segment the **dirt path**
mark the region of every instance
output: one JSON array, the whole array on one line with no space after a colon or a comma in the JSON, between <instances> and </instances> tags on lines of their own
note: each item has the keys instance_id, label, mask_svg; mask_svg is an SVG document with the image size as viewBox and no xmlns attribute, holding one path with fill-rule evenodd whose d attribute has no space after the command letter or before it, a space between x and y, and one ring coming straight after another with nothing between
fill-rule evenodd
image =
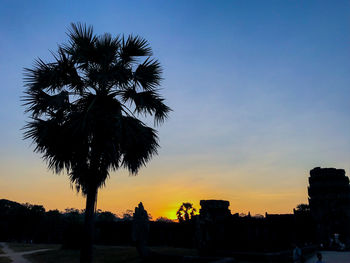
<instances>
[{"instance_id":1,"label":"dirt path","mask_svg":"<svg viewBox=\"0 0 350 263\"><path fill-rule=\"evenodd\" d=\"M10 249L6 243L0 243L2 247L2 249L5 254L1 254L0 257L6 257L10 258L13 262L14 263L31 263L31 262L24 258L23 255L31 254L33 253L45 251L51 250L53 249L42 249L29 251L23 252L15 252L11 249Z\"/></svg>"}]
</instances>

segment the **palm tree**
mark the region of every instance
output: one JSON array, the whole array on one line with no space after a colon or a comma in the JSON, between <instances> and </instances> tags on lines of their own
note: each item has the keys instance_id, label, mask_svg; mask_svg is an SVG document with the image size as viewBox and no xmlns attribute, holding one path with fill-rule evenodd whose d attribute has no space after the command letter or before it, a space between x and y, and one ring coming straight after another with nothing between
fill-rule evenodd
<instances>
[{"instance_id":1,"label":"palm tree","mask_svg":"<svg viewBox=\"0 0 350 263\"><path fill-rule=\"evenodd\" d=\"M186 202L188 203L183 203L180 207L177 212L177 216L180 223L185 222L187 222L195 215L196 209L194 208L192 203Z\"/></svg>"},{"instance_id":2,"label":"palm tree","mask_svg":"<svg viewBox=\"0 0 350 263\"><path fill-rule=\"evenodd\" d=\"M68 33L69 43L59 46L53 62L47 63L40 59L36 60L33 69L25 69L26 73L25 79L26 85L25 95L23 99L26 110L30 115L30 120L24 128L24 138L33 140L36 152L40 153L50 169L56 173L67 172L73 185L86 196L85 225L80 262L88 263L92 262L92 249L94 218L98 189L104 185L111 172L124 167L134 176L157 152L158 139L156 130L148 126L137 117L141 116L153 116L155 125L162 123L168 116L170 108L164 104L164 99L158 94L162 71L158 61L152 58L152 52L147 41L139 36L113 37L109 34L95 36L92 26L72 23Z\"/></svg>"}]
</instances>

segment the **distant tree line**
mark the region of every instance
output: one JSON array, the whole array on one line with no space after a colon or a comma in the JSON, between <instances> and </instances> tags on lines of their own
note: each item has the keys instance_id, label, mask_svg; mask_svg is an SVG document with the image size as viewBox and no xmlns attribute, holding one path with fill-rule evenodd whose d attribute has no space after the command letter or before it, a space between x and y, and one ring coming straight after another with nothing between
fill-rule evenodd
<instances>
[{"instance_id":1,"label":"distant tree line","mask_svg":"<svg viewBox=\"0 0 350 263\"><path fill-rule=\"evenodd\" d=\"M23 204L3 199L0 202L0 241L8 241L42 243L55 243L62 244L64 248L79 248L82 236L84 216L84 211L72 208L68 208L64 211L52 210L46 211L42 205ZM107 245L133 245L131 236L132 228L132 210L128 210L120 217L108 211L97 210L95 221L95 243ZM182 224L177 223L165 217L160 217L155 220L150 222L150 228L149 245L166 245L180 247L193 247L194 241L194 224L193 220Z\"/></svg>"},{"instance_id":2,"label":"distant tree line","mask_svg":"<svg viewBox=\"0 0 350 263\"><path fill-rule=\"evenodd\" d=\"M46 211L42 205L22 204L2 199L0 203L0 241L7 241L62 244L62 248L80 248L83 230L84 211L71 208L61 212L57 210ZM233 214L228 219L225 233L221 237L225 242L220 246L242 250L251 250L258 251L266 249L271 250L288 249L291 243L296 241L301 244L307 244L314 243L314 223L311 218L308 205L301 204L294 210L294 214L286 215L278 215L254 216L239 214ZM178 213L181 217L178 222L162 217L150 222L150 228L148 244L152 246L167 246L191 248L196 247L197 241L196 225L197 217L194 213L192 205L185 202L179 209ZM130 246L134 245L132 239L132 228L133 210L128 210L119 217L108 211L97 210L95 221L95 244ZM215 231L214 228L207 231Z\"/></svg>"}]
</instances>

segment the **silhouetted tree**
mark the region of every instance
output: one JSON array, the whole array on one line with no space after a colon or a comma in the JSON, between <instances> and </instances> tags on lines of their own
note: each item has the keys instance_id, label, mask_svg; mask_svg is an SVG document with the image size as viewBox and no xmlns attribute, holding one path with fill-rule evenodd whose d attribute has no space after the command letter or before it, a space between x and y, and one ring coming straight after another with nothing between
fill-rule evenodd
<instances>
[{"instance_id":1,"label":"silhouetted tree","mask_svg":"<svg viewBox=\"0 0 350 263\"><path fill-rule=\"evenodd\" d=\"M62 244L63 248L70 249L76 249L81 248L81 244L84 237L82 236L83 234L83 227L84 215L82 210L71 208L66 208L64 214L63 213L64 223L65 227L64 227Z\"/></svg>"},{"instance_id":2,"label":"silhouetted tree","mask_svg":"<svg viewBox=\"0 0 350 263\"><path fill-rule=\"evenodd\" d=\"M62 235L64 226L63 221L63 216L60 211L56 210L51 210L47 212L46 213L46 221L44 225L44 231L46 235L46 239L45 241L49 243L56 243L62 240Z\"/></svg>"},{"instance_id":3,"label":"silhouetted tree","mask_svg":"<svg viewBox=\"0 0 350 263\"><path fill-rule=\"evenodd\" d=\"M126 221L131 221L133 218L133 210L128 209L128 210L125 211L122 216L121 220Z\"/></svg>"},{"instance_id":4,"label":"silhouetted tree","mask_svg":"<svg viewBox=\"0 0 350 263\"><path fill-rule=\"evenodd\" d=\"M104 185L109 173L123 167L129 170L131 174L137 174L138 170L144 165L157 153L158 143L157 132L137 118L137 114L154 116L155 125L161 123L167 118L170 108L164 104L164 100L159 94L158 88L161 80L161 68L158 61L151 58L152 52L146 40L138 36L114 37L107 33L99 36L95 35L92 27L73 23L68 34L69 40L67 44L59 46L53 62L47 63L38 58L33 69L26 69L26 88L24 100L27 112L31 114L31 119L25 127L25 139L31 139L36 146L35 151L41 154L55 174L66 170L71 181L86 197L85 223L81 257L81 262L90 263L92 259L93 228L98 189Z\"/></svg>"},{"instance_id":5,"label":"silhouetted tree","mask_svg":"<svg viewBox=\"0 0 350 263\"><path fill-rule=\"evenodd\" d=\"M115 222L117 218L116 215L111 212L107 211L100 211L97 215L97 220L101 222Z\"/></svg>"},{"instance_id":6,"label":"silhouetted tree","mask_svg":"<svg viewBox=\"0 0 350 263\"><path fill-rule=\"evenodd\" d=\"M166 217L159 217L154 221L156 222L171 223L175 222L174 221Z\"/></svg>"},{"instance_id":7,"label":"silhouetted tree","mask_svg":"<svg viewBox=\"0 0 350 263\"><path fill-rule=\"evenodd\" d=\"M252 217L257 218L264 218L264 215L260 214L256 214Z\"/></svg>"},{"instance_id":8,"label":"silhouetted tree","mask_svg":"<svg viewBox=\"0 0 350 263\"><path fill-rule=\"evenodd\" d=\"M297 206L295 210L298 212L310 212L310 208L308 204L301 204L297 205Z\"/></svg>"},{"instance_id":9,"label":"silhouetted tree","mask_svg":"<svg viewBox=\"0 0 350 263\"><path fill-rule=\"evenodd\" d=\"M196 210L191 203L183 203L180 207L177 212L177 217L180 223L182 222L189 221L194 215L196 211Z\"/></svg>"}]
</instances>

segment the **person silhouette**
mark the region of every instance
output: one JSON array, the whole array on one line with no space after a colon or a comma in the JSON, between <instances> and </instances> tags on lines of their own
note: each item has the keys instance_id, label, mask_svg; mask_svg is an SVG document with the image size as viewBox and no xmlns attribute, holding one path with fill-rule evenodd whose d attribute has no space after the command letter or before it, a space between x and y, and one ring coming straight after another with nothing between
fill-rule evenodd
<instances>
[{"instance_id":1,"label":"person silhouette","mask_svg":"<svg viewBox=\"0 0 350 263\"><path fill-rule=\"evenodd\" d=\"M322 255L319 251L317 254L318 261L317 259L316 263L324 263L324 261L322 261Z\"/></svg>"},{"instance_id":2,"label":"person silhouette","mask_svg":"<svg viewBox=\"0 0 350 263\"><path fill-rule=\"evenodd\" d=\"M294 245L293 254L293 263L303 263L303 260L302 251L297 244Z\"/></svg>"}]
</instances>

